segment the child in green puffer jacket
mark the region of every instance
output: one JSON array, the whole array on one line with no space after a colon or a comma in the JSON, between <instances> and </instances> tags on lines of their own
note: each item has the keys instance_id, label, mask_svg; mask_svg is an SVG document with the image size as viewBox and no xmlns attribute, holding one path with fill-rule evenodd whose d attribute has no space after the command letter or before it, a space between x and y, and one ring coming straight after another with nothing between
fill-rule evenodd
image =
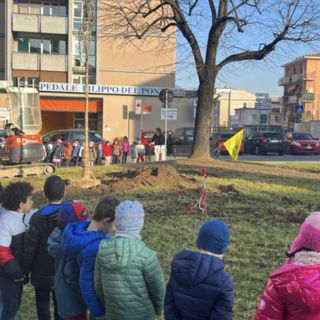
<instances>
[{"instance_id":1,"label":"child in green puffer jacket","mask_svg":"<svg viewBox=\"0 0 320 320\"><path fill-rule=\"evenodd\" d=\"M141 240L140 232L144 223L144 211L142 205L137 201L123 201L116 209L115 225L116 231L114 239L106 241L101 241L98 255L96 259L94 279L96 293L100 299L104 304L106 312L106 319L111 320L151 320L162 313L164 301L165 289L164 277L155 252L148 248L145 243Z\"/></svg>"}]
</instances>

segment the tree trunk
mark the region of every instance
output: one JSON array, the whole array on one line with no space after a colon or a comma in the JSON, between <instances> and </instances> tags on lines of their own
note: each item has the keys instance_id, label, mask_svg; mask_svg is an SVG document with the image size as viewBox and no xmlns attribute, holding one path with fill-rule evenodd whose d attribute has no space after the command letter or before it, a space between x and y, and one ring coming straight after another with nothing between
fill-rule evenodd
<instances>
[{"instance_id":1,"label":"tree trunk","mask_svg":"<svg viewBox=\"0 0 320 320\"><path fill-rule=\"evenodd\" d=\"M82 178L87 179L91 178L90 177L89 155L89 118L88 114L89 104L89 94L88 90L89 74L88 54L88 50L86 50L86 55L85 60L86 58L85 69L85 148L83 152L83 157L82 161L83 161L82 165L83 169L82 174Z\"/></svg>"},{"instance_id":2,"label":"tree trunk","mask_svg":"<svg viewBox=\"0 0 320 320\"><path fill-rule=\"evenodd\" d=\"M209 141L210 133L210 127L212 108L213 102L214 86L216 77L207 77L201 81L198 90L198 102L196 114L194 139L191 156L193 158L211 158L210 153L210 139ZM204 140L207 143L203 143Z\"/></svg>"}]
</instances>

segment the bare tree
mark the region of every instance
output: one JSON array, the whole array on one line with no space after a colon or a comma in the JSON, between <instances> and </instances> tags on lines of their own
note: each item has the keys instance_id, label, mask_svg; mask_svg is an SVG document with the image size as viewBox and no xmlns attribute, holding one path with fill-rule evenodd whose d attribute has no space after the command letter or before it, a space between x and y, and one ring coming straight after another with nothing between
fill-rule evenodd
<instances>
[{"instance_id":1,"label":"bare tree","mask_svg":"<svg viewBox=\"0 0 320 320\"><path fill-rule=\"evenodd\" d=\"M79 48L80 54L83 50L84 55L85 75L85 145L83 153L82 165L83 169L82 174L82 178L86 179L90 178L89 153L89 52L91 41L92 35L92 31L96 23L96 9L95 0L83 0L83 20L78 34L79 40ZM80 59L83 59L82 54Z\"/></svg>"},{"instance_id":2,"label":"bare tree","mask_svg":"<svg viewBox=\"0 0 320 320\"><path fill-rule=\"evenodd\" d=\"M122 38L124 42L134 42L133 38L143 39L159 33L170 35L180 32L193 57L199 82L198 93L199 98L195 126L195 134L192 153L192 157L210 157L209 142L210 115L212 108L214 88L217 76L222 69L232 63L264 59L278 47L290 43L305 43L319 40L319 30L320 8L318 0L155 0L100 0L99 4L100 20L99 24L101 30L105 30L104 36ZM159 41L159 47L165 48L169 38L162 37Z\"/></svg>"}]
</instances>

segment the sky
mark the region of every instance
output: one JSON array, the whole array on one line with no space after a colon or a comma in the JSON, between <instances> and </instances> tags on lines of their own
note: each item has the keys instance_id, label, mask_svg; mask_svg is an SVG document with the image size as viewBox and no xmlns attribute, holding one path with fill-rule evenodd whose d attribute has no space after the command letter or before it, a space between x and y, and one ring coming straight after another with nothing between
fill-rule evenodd
<instances>
[{"instance_id":1,"label":"sky","mask_svg":"<svg viewBox=\"0 0 320 320\"><path fill-rule=\"evenodd\" d=\"M312 44L292 42L288 43L280 42L275 51L268 55L267 59L261 61L234 63L228 65L227 69L221 70L216 81L215 87L227 87L237 89L243 89L253 93L268 93L274 96L283 96L283 87L278 86L278 80L284 76L284 70L281 66L296 59L304 55L320 52L320 43ZM266 21L260 26L255 25L244 32L240 33L234 30L225 36L223 35L220 42L227 48L231 46L239 52L237 48L242 47L243 50L249 46L256 51L262 43L269 43L273 38L271 31L273 22L276 25L279 18L275 16L265 17L270 20L269 27L264 27ZM193 63L193 56L189 53L190 48L181 34L177 32L177 44L176 85L188 89L194 89L198 87L198 80ZM191 27L201 48L202 54L204 58L208 29L211 25L206 18L200 21L200 26L196 25L197 29ZM221 49L217 52L219 61L219 52L223 54L229 50ZM221 60L226 57L221 55Z\"/></svg>"},{"instance_id":2,"label":"sky","mask_svg":"<svg viewBox=\"0 0 320 320\"><path fill-rule=\"evenodd\" d=\"M270 57L269 61L248 62L243 65L235 63L231 65L231 70L221 70L220 74L216 82L216 87L228 87L236 89L243 89L253 93L268 93L273 96L283 96L283 86L278 86L278 80L284 76L284 68L280 66L286 63L293 61L297 58L307 54L320 52L320 48L311 48L306 45L300 45L294 51L287 55L285 54L276 54L275 57ZM177 68L176 79L176 85L188 89L196 89L198 86L198 80L194 68L193 71L181 69Z\"/></svg>"}]
</instances>

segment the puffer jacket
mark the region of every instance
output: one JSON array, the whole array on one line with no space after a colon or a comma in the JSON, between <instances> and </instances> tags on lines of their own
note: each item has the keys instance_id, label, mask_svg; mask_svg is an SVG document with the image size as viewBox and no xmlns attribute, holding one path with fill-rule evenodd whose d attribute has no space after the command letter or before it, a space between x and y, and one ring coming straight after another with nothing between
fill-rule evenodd
<instances>
[{"instance_id":1,"label":"puffer jacket","mask_svg":"<svg viewBox=\"0 0 320 320\"><path fill-rule=\"evenodd\" d=\"M79 280L80 287L85 303L95 317L101 316L105 314L105 310L96 293L94 287L94 276L95 262L101 240L107 239L111 239L109 235L105 236L101 231L86 231L91 221L85 221L83 222L68 224L64 231L62 239L62 246L66 255L76 255L80 268L80 282Z\"/></svg>"},{"instance_id":2,"label":"puffer jacket","mask_svg":"<svg viewBox=\"0 0 320 320\"><path fill-rule=\"evenodd\" d=\"M29 223L30 219L36 210L32 210L30 213L26 214L18 213L13 211L9 211L4 209L0 205L0 273L0 278L3 277L8 278L13 280L20 279L26 274L22 268L21 264L23 248L23 244L26 230Z\"/></svg>"},{"instance_id":3,"label":"puffer jacket","mask_svg":"<svg viewBox=\"0 0 320 320\"><path fill-rule=\"evenodd\" d=\"M49 204L35 213L30 220L29 227L25 235L22 262L22 266L27 275L31 272L31 282L35 287L39 288L54 289L55 262L54 259L50 255L47 248L48 239L53 230L58 226L58 214L62 204Z\"/></svg>"},{"instance_id":4,"label":"puffer jacket","mask_svg":"<svg viewBox=\"0 0 320 320\"><path fill-rule=\"evenodd\" d=\"M106 311L106 318L109 320L150 320L155 319L155 315L159 315L162 313L165 290L165 285L163 275L155 252L148 248L143 241L124 238L116 238L113 240L101 242L99 251L96 262L95 275L95 288L100 300L104 302Z\"/></svg>"},{"instance_id":5,"label":"puffer jacket","mask_svg":"<svg viewBox=\"0 0 320 320\"><path fill-rule=\"evenodd\" d=\"M232 280L229 274L225 271L223 262L218 257L195 251L183 250L174 257L172 262L170 279L168 283L165 301L165 320L228 320L232 319L232 312L234 297Z\"/></svg>"},{"instance_id":6,"label":"puffer jacket","mask_svg":"<svg viewBox=\"0 0 320 320\"><path fill-rule=\"evenodd\" d=\"M55 289L55 294L57 302L59 316L63 318L68 318L76 316L86 311L87 307L82 296L79 284L80 269L75 255L70 256L65 254L62 248L61 243L63 232L59 227L56 227L48 239L48 250L50 255L55 259L56 269L54 281Z\"/></svg>"},{"instance_id":7,"label":"puffer jacket","mask_svg":"<svg viewBox=\"0 0 320 320\"><path fill-rule=\"evenodd\" d=\"M254 320L316 320L320 319L320 265L304 266L289 263L279 269L271 275L264 292L261 297L258 307L258 310Z\"/></svg>"}]
</instances>

